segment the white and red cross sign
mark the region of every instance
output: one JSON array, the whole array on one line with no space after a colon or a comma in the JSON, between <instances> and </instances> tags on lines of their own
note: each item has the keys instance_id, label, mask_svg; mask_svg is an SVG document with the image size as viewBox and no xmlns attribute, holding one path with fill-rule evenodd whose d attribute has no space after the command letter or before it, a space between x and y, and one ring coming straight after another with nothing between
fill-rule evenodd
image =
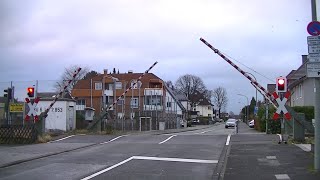
<instances>
[{"instance_id":1,"label":"white and red cross sign","mask_svg":"<svg viewBox=\"0 0 320 180\"><path fill-rule=\"evenodd\" d=\"M28 113L25 117L25 120L28 121L33 114L33 116L35 121L38 121L39 119L37 114L36 113L35 109L40 99L38 96L36 99L35 97L34 103L31 103L30 99L28 98L25 99L27 103L29 108L29 112Z\"/></svg>"},{"instance_id":2,"label":"white and red cross sign","mask_svg":"<svg viewBox=\"0 0 320 180\"><path fill-rule=\"evenodd\" d=\"M284 116L287 120L290 120L291 118L291 116L287 109L286 110L285 104L290 96L290 92L288 90L285 94L283 99L281 100L277 93L275 92L274 91L273 96L278 104L278 106L277 110L274 114L273 119L276 120L279 118L281 112L283 112Z\"/></svg>"}]
</instances>

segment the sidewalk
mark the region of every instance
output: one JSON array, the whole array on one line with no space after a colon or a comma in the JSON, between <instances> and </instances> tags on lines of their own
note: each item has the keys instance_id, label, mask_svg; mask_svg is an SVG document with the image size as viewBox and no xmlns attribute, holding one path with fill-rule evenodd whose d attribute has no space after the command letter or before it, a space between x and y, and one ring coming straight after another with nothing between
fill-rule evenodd
<instances>
[{"instance_id":1,"label":"sidewalk","mask_svg":"<svg viewBox=\"0 0 320 180\"><path fill-rule=\"evenodd\" d=\"M229 151L223 179L228 180L239 179L254 180L261 179L265 180L276 179L291 179L320 180L320 173L316 174L312 172L313 162L313 154L309 152L305 152L300 148L291 144L278 144L279 137L276 135L272 135L258 132L253 129L250 129L245 123L240 123L239 129L239 133L231 136Z\"/></svg>"},{"instance_id":2,"label":"sidewalk","mask_svg":"<svg viewBox=\"0 0 320 180\"><path fill-rule=\"evenodd\" d=\"M74 143L76 142L68 143L63 141L52 143L35 144L27 145L0 145L0 168L1 168L24 162L33 160L58 154L75 150L92 146L99 144L97 139L97 142L92 141L92 143ZM146 135L154 135L167 134L179 132L191 131L208 128L212 127L214 125L200 125L192 127L177 129L170 129L161 131L157 130L153 131L132 132L128 132L128 134L133 135L145 134ZM97 137L105 137L104 141L111 140L109 139L115 138L115 135L97 135ZM60 137L66 137L65 136Z\"/></svg>"}]
</instances>

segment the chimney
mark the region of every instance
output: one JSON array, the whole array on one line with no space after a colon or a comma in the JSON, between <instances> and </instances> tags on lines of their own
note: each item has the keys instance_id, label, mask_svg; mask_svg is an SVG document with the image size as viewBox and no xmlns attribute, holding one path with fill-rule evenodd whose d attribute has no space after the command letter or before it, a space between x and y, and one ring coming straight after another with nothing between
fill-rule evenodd
<instances>
[{"instance_id":1,"label":"chimney","mask_svg":"<svg viewBox=\"0 0 320 180\"><path fill-rule=\"evenodd\" d=\"M128 70L128 74L132 74L133 72L133 70Z\"/></svg>"},{"instance_id":2,"label":"chimney","mask_svg":"<svg viewBox=\"0 0 320 180\"><path fill-rule=\"evenodd\" d=\"M104 69L104 74L108 74L108 69Z\"/></svg>"},{"instance_id":3,"label":"chimney","mask_svg":"<svg viewBox=\"0 0 320 180\"><path fill-rule=\"evenodd\" d=\"M308 59L307 55L302 55L302 64L305 64L308 60Z\"/></svg>"}]
</instances>

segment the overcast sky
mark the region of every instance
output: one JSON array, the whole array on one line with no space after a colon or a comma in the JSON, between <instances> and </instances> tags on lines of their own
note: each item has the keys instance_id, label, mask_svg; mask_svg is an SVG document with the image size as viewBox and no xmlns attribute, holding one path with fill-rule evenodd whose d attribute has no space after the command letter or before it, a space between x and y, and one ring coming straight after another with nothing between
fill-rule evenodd
<instances>
[{"instance_id":1,"label":"overcast sky","mask_svg":"<svg viewBox=\"0 0 320 180\"><path fill-rule=\"evenodd\" d=\"M307 54L307 35L306 27L311 19L310 0L191 0L70 0L66 1L28 0L0 0L0 86L4 89L11 80L18 87L23 90L35 81L39 79L39 89L45 89L45 82L52 82L60 77L65 67L75 64L88 67L93 70L102 73L104 69L112 70L114 67L122 72L130 70L137 72L143 72L156 61L160 62L150 71L164 80L176 81L178 77L188 73L201 77L209 90L221 86L227 89L229 100L227 112L232 111L237 114L247 99L236 94L240 93L252 98L255 94L255 89L251 86L250 82L231 66L202 43L198 38L202 37L227 55L233 58L232 60L244 70L254 74L262 86L266 87L267 83L274 83L276 76L285 76L293 69L298 68L301 64L301 54Z\"/></svg>"}]
</instances>

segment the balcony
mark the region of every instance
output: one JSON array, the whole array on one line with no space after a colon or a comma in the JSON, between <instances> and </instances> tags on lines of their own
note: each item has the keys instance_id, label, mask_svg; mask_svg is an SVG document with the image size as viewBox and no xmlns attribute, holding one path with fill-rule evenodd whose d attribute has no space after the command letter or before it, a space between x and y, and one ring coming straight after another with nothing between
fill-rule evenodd
<instances>
[{"instance_id":1,"label":"balcony","mask_svg":"<svg viewBox=\"0 0 320 180\"><path fill-rule=\"evenodd\" d=\"M145 88L144 93L145 96L157 96L155 95L159 96L163 96L163 89L161 88Z\"/></svg>"},{"instance_id":2,"label":"balcony","mask_svg":"<svg viewBox=\"0 0 320 180\"><path fill-rule=\"evenodd\" d=\"M105 90L104 93L106 96L113 96L113 90Z\"/></svg>"},{"instance_id":3,"label":"balcony","mask_svg":"<svg viewBox=\"0 0 320 180\"><path fill-rule=\"evenodd\" d=\"M144 105L143 108L144 111L162 111L163 110L163 106L159 105L155 106L157 105Z\"/></svg>"}]
</instances>

